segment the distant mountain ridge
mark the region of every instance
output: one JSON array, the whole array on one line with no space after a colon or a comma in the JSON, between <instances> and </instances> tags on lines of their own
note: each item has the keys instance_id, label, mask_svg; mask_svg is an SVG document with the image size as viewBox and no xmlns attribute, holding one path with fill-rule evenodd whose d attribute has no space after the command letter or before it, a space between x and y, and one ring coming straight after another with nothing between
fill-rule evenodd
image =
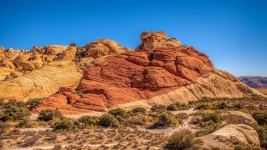
<instances>
[{"instance_id":1,"label":"distant mountain ridge","mask_svg":"<svg viewBox=\"0 0 267 150\"><path fill-rule=\"evenodd\" d=\"M239 80L244 83L253 88L267 87L267 77L257 76L242 76L238 77Z\"/></svg>"}]
</instances>

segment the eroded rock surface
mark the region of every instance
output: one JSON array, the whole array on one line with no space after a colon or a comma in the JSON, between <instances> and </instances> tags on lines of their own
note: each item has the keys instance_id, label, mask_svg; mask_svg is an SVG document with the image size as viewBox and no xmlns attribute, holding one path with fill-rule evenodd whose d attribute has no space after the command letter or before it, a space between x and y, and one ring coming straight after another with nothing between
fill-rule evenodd
<instances>
[{"instance_id":1,"label":"eroded rock surface","mask_svg":"<svg viewBox=\"0 0 267 150\"><path fill-rule=\"evenodd\" d=\"M65 113L73 113L67 110L71 108L75 109L103 111L115 107L133 108L136 104L149 107L154 104L162 104L166 105L176 102L187 102L192 100L196 100L204 96L213 97L242 97L251 94L261 94L254 91L242 83L234 76L224 71L216 70L213 65L208 56L198 51L193 47L180 45L177 39L175 45L168 46L169 39L166 34L161 32L157 33L148 33L146 32L141 34L142 44L142 50L130 51L117 55L98 58L92 62L90 67L85 70L77 88L75 92L59 93L65 101L68 101L66 105L56 107L49 103L58 103L62 100L55 101L53 97L59 97L56 94L42 100L41 104L34 109L33 112L38 112L43 109L48 108L57 108ZM146 46L146 44L155 46ZM163 44L167 47L162 47Z\"/></svg>"},{"instance_id":2,"label":"eroded rock surface","mask_svg":"<svg viewBox=\"0 0 267 150\"><path fill-rule=\"evenodd\" d=\"M92 49L87 49L83 47L77 47L75 43L71 43L70 46L55 45L51 45L43 47L34 46L32 50L15 50L11 48L6 49L5 51L4 47L0 47L0 99L8 100L13 99L20 101L26 101L30 98L41 98L46 97L57 92L60 87L67 86L73 86L77 87L78 83L81 78L83 70L92 65L91 63L95 59L91 56L99 57L92 54L87 56L81 54L86 51L90 53ZM119 53L130 50L125 48L113 41L105 39L96 41L91 43L97 44L101 43L109 48L109 52L102 55L101 56L107 55L113 53ZM102 47L97 47L93 47L95 51L99 50L100 51Z\"/></svg>"}]
</instances>

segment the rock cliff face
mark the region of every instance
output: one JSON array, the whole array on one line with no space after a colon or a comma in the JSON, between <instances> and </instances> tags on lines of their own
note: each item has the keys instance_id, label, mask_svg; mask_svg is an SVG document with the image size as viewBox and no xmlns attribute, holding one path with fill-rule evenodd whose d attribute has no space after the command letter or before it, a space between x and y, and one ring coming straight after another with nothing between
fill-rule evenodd
<instances>
[{"instance_id":1,"label":"rock cliff face","mask_svg":"<svg viewBox=\"0 0 267 150\"><path fill-rule=\"evenodd\" d=\"M170 104L176 102L186 102L199 99L204 96L215 97L241 97L253 94L263 96L262 94L248 87L244 84L238 81L236 77L224 71L216 70L207 55L197 51L194 47L186 46L182 46L178 39L170 38L163 32L145 32L141 34L142 44L137 47L135 51L130 51L122 53L118 55L103 57L94 60L89 67L85 70L77 88L72 90L67 89L43 99L39 106L37 106L32 112L38 112L43 109L50 108L57 108L64 113L75 113L86 112L91 110L102 111L115 107L131 108L140 105L147 107L157 104Z\"/></svg>"},{"instance_id":2,"label":"rock cliff face","mask_svg":"<svg viewBox=\"0 0 267 150\"><path fill-rule=\"evenodd\" d=\"M21 101L26 101L30 98L41 98L46 97L57 92L61 86L72 86L77 87L79 80L81 79L83 70L89 66L94 59L102 56L124 52L130 50L129 48L125 48L113 41L105 39L101 39L94 42L89 43L84 47L76 47L75 43L73 43L69 46L54 45L42 47L34 46L32 50L28 51L22 50L14 50L10 48L6 50L2 47L0 47L0 99L8 100L13 99ZM97 50L101 51L104 46L108 47L108 52L100 55L94 54ZM93 50L89 45L95 45ZM87 52L87 56L83 54Z\"/></svg>"}]
</instances>

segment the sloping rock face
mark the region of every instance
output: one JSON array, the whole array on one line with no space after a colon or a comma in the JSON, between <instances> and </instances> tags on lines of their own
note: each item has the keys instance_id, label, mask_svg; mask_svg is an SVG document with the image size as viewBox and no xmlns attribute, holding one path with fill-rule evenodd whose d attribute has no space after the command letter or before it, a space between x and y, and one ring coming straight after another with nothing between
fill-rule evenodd
<instances>
[{"instance_id":1,"label":"sloping rock face","mask_svg":"<svg viewBox=\"0 0 267 150\"><path fill-rule=\"evenodd\" d=\"M58 91L61 86L76 86L80 79L82 75L77 71L75 62L65 61L57 61L59 62L54 62L47 65L43 69L33 71L15 78L10 81L0 81L0 98L6 100L14 99L21 101L26 101L30 98L42 98L50 95Z\"/></svg>"},{"instance_id":2,"label":"sloping rock face","mask_svg":"<svg viewBox=\"0 0 267 150\"><path fill-rule=\"evenodd\" d=\"M71 43L70 46L53 45L42 47L34 46L32 50L28 51L22 50L14 50L10 48L6 50L2 47L0 47L0 99L8 100L13 99L20 101L26 101L30 98L41 98L46 97L57 92L60 87L68 86L72 86L77 87L80 79L81 79L83 70L92 65L91 62L96 58L113 53L119 53L131 50L128 48L124 48L120 45L113 41L105 39L101 39L91 43L95 44L94 50L88 48L80 47L76 47L76 43ZM101 55L94 55L93 51L101 50L104 44L108 48L108 52ZM87 55L81 55L86 52L91 53Z\"/></svg>"},{"instance_id":3,"label":"sloping rock face","mask_svg":"<svg viewBox=\"0 0 267 150\"><path fill-rule=\"evenodd\" d=\"M247 125L241 124L234 125L230 124L232 125L228 125L218 130L213 133L212 134L212 135L221 136L228 137L226 138L237 137L235 138L242 142L251 144L256 145L260 145L259 138L257 132L251 127Z\"/></svg>"},{"instance_id":4,"label":"sloping rock face","mask_svg":"<svg viewBox=\"0 0 267 150\"><path fill-rule=\"evenodd\" d=\"M198 138L201 139L203 141L204 145L208 146L207 148L211 149L212 146L213 148L216 144L216 147L222 147L225 149L234 149L233 147L226 144L228 142L237 141L246 145L260 146L260 143L258 135L254 128L251 127L247 125L241 124L230 124L210 134L200 137Z\"/></svg>"},{"instance_id":5,"label":"sloping rock face","mask_svg":"<svg viewBox=\"0 0 267 150\"><path fill-rule=\"evenodd\" d=\"M82 112L91 110L102 111L115 107L131 108L140 105L144 107L149 107L155 104L162 104L166 105L176 102L187 102L192 100L196 100L204 96L215 97L242 97L251 94L256 94L263 95L238 81L236 77L226 72L216 70L207 55L197 51L194 47L186 46L181 46L179 41L175 39L170 39L177 43L168 47L169 39L165 33L161 32L151 33L146 32L141 34L142 45L137 48L137 52L131 51L112 56L98 58L92 62L90 67L85 70L76 90L71 92L67 91L63 91L42 100L39 106L37 106L32 112L38 112L43 109L50 108L57 108L64 113L73 113L69 109L80 109ZM65 103L58 107L50 103L62 103L62 98Z\"/></svg>"},{"instance_id":6,"label":"sloping rock face","mask_svg":"<svg viewBox=\"0 0 267 150\"><path fill-rule=\"evenodd\" d=\"M239 111L229 111L226 119L227 123L232 124L247 124L245 125L257 124L256 120L250 115Z\"/></svg>"}]
</instances>

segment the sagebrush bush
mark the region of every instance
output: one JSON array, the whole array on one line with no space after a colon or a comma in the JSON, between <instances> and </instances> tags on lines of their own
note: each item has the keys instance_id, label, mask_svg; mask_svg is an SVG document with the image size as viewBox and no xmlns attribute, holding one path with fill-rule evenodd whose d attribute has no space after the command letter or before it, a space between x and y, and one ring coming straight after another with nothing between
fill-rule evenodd
<instances>
[{"instance_id":1,"label":"sagebrush bush","mask_svg":"<svg viewBox=\"0 0 267 150\"><path fill-rule=\"evenodd\" d=\"M120 121L124 118L128 116L127 115L126 111L120 108L116 108L118 109L111 109L109 112L109 114L113 114L111 115L115 116L116 119Z\"/></svg>"},{"instance_id":2,"label":"sagebrush bush","mask_svg":"<svg viewBox=\"0 0 267 150\"><path fill-rule=\"evenodd\" d=\"M172 111L177 111L178 109L176 105L175 104L171 104L167 106L167 110Z\"/></svg>"},{"instance_id":3,"label":"sagebrush bush","mask_svg":"<svg viewBox=\"0 0 267 150\"><path fill-rule=\"evenodd\" d=\"M27 108L30 110L31 110L39 104L41 100L41 98L32 98L34 99L29 99L26 103Z\"/></svg>"},{"instance_id":4,"label":"sagebrush bush","mask_svg":"<svg viewBox=\"0 0 267 150\"><path fill-rule=\"evenodd\" d=\"M23 120L27 120L31 114L29 110L27 108L23 107L13 106L9 106L9 107L5 109L4 114L0 119L3 121L9 121L7 120L14 121Z\"/></svg>"},{"instance_id":5,"label":"sagebrush bush","mask_svg":"<svg viewBox=\"0 0 267 150\"><path fill-rule=\"evenodd\" d=\"M267 112L254 112L252 115L252 117L256 120L259 125L265 125L263 124L267 125Z\"/></svg>"},{"instance_id":6,"label":"sagebrush bush","mask_svg":"<svg viewBox=\"0 0 267 150\"><path fill-rule=\"evenodd\" d=\"M195 136L190 130L186 130L184 129L182 130L174 132L169 138L168 137L167 144L164 146L168 149L173 150L181 150L187 148L193 147L194 143L194 140Z\"/></svg>"},{"instance_id":7,"label":"sagebrush bush","mask_svg":"<svg viewBox=\"0 0 267 150\"><path fill-rule=\"evenodd\" d=\"M26 147L34 145L41 137L41 135L37 134L35 135L34 135L31 137L26 138L24 141L24 145L22 145Z\"/></svg>"},{"instance_id":8,"label":"sagebrush bush","mask_svg":"<svg viewBox=\"0 0 267 150\"><path fill-rule=\"evenodd\" d=\"M133 109L132 112L135 113L145 113L146 111L147 110L143 107L137 107Z\"/></svg>"},{"instance_id":9,"label":"sagebrush bush","mask_svg":"<svg viewBox=\"0 0 267 150\"><path fill-rule=\"evenodd\" d=\"M119 122L113 115L109 114L105 114L101 116L100 119L99 123L97 124L104 126L109 127L107 126L118 127L119 126Z\"/></svg>"},{"instance_id":10,"label":"sagebrush bush","mask_svg":"<svg viewBox=\"0 0 267 150\"><path fill-rule=\"evenodd\" d=\"M202 120L202 121L206 122L211 121L215 123L220 123L223 119L224 118L216 113L209 113L211 114L207 113L209 114L204 114Z\"/></svg>"},{"instance_id":11,"label":"sagebrush bush","mask_svg":"<svg viewBox=\"0 0 267 150\"><path fill-rule=\"evenodd\" d=\"M44 121L48 121L54 119L52 118L57 118L61 119L64 118L60 111L58 110L47 109L45 110L41 110L40 114L39 112L38 120Z\"/></svg>"},{"instance_id":12,"label":"sagebrush bush","mask_svg":"<svg viewBox=\"0 0 267 150\"><path fill-rule=\"evenodd\" d=\"M158 117L158 121L155 122L150 128L166 127L176 126L179 125L179 120L174 116L171 114L165 113L163 114Z\"/></svg>"},{"instance_id":13,"label":"sagebrush bush","mask_svg":"<svg viewBox=\"0 0 267 150\"><path fill-rule=\"evenodd\" d=\"M165 105L153 105L151 109L152 111L161 113L166 111L167 109Z\"/></svg>"},{"instance_id":14,"label":"sagebrush bush","mask_svg":"<svg viewBox=\"0 0 267 150\"><path fill-rule=\"evenodd\" d=\"M87 126L96 125L97 125L98 121L98 118L91 116L83 116L79 118L78 121L78 122L82 123Z\"/></svg>"},{"instance_id":15,"label":"sagebrush bush","mask_svg":"<svg viewBox=\"0 0 267 150\"><path fill-rule=\"evenodd\" d=\"M71 130L74 128L74 124L73 120L65 118L66 119L63 119L59 121L54 123L54 130L58 131Z\"/></svg>"}]
</instances>

